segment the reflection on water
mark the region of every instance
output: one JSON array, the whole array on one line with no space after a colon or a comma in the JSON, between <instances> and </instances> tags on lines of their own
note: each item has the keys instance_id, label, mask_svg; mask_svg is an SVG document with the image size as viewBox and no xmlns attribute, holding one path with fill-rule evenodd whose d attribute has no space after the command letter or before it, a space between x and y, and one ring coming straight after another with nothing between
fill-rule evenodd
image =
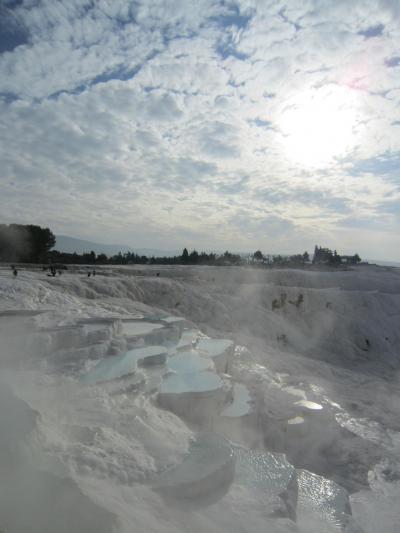
<instances>
[{"instance_id":1,"label":"reflection on water","mask_svg":"<svg viewBox=\"0 0 400 533\"><path fill-rule=\"evenodd\" d=\"M323 409L322 405L306 400L302 400L295 402L295 404L306 409L313 410L319 410Z\"/></svg>"},{"instance_id":2,"label":"reflection on water","mask_svg":"<svg viewBox=\"0 0 400 533\"><path fill-rule=\"evenodd\" d=\"M330 480L312 473L306 470L298 470L298 484L299 488L298 503L298 515L301 522L301 517L312 514L318 518L323 523L329 523L341 530L347 514L351 514L350 504L347 491L342 487Z\"/></svg>"},{"instance_id":3,"label":"reflection on water","mask_svg":"<svg viewBox=\"0 0 400 533\"><path fill-rule=\"evenodd\" d=\"M236 469L238 482L251 488L262 491L270 497L276 496L286 489L294 472L294 467L289 463L284 455L266 452L261 452L254 450L247 450L237 445L234 449L236 458Z\"/></svg>"}]
</instances>

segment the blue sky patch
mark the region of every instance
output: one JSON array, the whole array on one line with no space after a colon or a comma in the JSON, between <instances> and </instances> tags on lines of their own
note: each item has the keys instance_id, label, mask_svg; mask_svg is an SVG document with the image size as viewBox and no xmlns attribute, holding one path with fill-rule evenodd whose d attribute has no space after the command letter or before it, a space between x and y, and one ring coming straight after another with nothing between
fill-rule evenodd
<instances>
[{"instance_id":1,"label":"blue sky patch","mask_svg":"<svg viewBox=\"0 0 400 533\"><path fill-rule=\"evenodd\" d=\"M359 32L359 34L363 36L367 39L380 36L382 35L385 27L383 24L376 24L378 25L371 26L366 29Z\"/></svg>"},{"instance_id":2,"label":"blue sky patch","mask_svg":"<svg viewBox=\"0 0 400 533\"><path fill-rule=\"evenodd\" d=\"M25 26L21 24L9 8L0 6L0 54L6 52L10 52L20 45L27 44L29 41L29 32Z\"/></svg>"}]
</instances>

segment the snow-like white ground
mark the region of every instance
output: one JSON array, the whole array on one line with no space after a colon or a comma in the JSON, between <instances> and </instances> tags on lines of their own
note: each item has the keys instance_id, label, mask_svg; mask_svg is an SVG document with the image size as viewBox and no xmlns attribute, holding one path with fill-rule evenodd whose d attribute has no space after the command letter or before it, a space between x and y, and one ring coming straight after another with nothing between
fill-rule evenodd
<instances>
[{"instance_id":1,"label":"snow-like white ground","mask_svg":"<svg viewBox=\"0 0 400 533\"><path fill-rule=\"evenodd\" d=\"M368 266L346 271L266 270L222 267L157 267L103 267L91 278L79 267L54 278L38 270L21 270L15 280L8 269L0 269L0 529L6 533L115 532L308 533L335 532L400 533L400 269Z\"/></svg>"}]
</instances>

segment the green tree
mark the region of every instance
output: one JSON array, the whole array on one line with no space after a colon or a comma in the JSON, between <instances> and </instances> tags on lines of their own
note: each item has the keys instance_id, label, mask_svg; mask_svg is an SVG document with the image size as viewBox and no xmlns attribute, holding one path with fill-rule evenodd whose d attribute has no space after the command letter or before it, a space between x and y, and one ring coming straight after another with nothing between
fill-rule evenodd
<instances>
[{"instance_id":1,"label":"green tree","mask_svg":"<svg viewBox=\"0 0 400 533\"><path fill-rule=\"evenodd\" d=\"M49 228L42 228L36 225L29 225L12 224L8 225L0 225L0 259L7 261L42 262L47 260L49 251L55 244L56 240L54 235Z\"/></svg>"},{"instance_id":2,"label":"green tree","mask_svg":"<svg viewBox=\"0 0 400 533\"><path fill-rule=\"evenodd\" d=\"M199 255L197 251L195 250L193 250L189 256L189 261L190 263L197 264L199 259Z\"/></svg>"},{"instance_id":3,"label":"green tree","mask_svg":"<svg viewBox=\"0 0 400 533\"><path fill-rule=\"evenodd\" d=\"M259 250L257 250L253 255L253 259L258 261L262 261L263 259L263 255L261 251Z\"/></svg>"},{"instance_id":4,"label":"green tree","mask_svg":"<svg viewBox=\"0 0 400 533\"><path fill-rule=\"evenodd\" d=\"M315 244L313 259L312 263L314 264L318 262L319 262L320 258L320 248L316 245Z\"/></svg>"},{"instance_id":5,"label":"green tree","mask_svg":"<svg viewBox=\"0 0 400 533\"><path fill-rule=\"evenodd\" d=\"M99 264L103 264L107 263L108 259L107 255L103 253L100 253L97 257L97 261Z\"/></svg>"},{"instance_id":6,"label":"green tree","mask_svg":"<svg viewBox=\"0 0 400 533\"><path fill-rule=\"evenodd\" d=\"M45 260L47 254L54 246L56 242L56 238L49 228L42 228L39 226L32 225L28 225L27 228L29 233L31 245L31 259L34 261L41 261Z\"/></svg>"},{"instance_id":7,"label":"green tree","mask_svg":"<svg viewBox=\"0 0 400 533\"><path fill-rule=\"evenodd\" d=\"M189 254L187 249L186 246L183 250L182 257L182 262L187 263L189 260Z\"/></svg>"}]
</instances>

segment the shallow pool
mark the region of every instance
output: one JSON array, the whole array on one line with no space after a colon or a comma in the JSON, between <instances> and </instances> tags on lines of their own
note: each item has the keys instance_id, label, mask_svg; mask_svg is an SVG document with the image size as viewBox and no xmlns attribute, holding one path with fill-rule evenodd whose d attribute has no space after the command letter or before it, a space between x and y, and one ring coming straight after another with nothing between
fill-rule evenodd
<instances>
[{"instance_id":1,"label":"shallow pool","mask_svg":"<svg viewBox=\"0 0 400 533\"><path fill-rule=\"evenodd\" d=\"M165 348L160 346L149 346L142 348L134 349L117 356L109 356L103 359L90 371L81 377L81 382L88 384L94 384L121 378L126 375L132 374L136 371L138 362L144 361L148 358L156 358L163 355L165 359L167 353Z\"/></svg>"},{"instance_id":2,"label":"shallow pool","mask_svg":"<svg viewBox=\"0 0 400 533\"><path fill-rule=\"evenodd\" d=\"M208 369L212 370L214 366L212 362L208 359L204 357L199 356L195 351L189 351L185 352L182 352L168 359L168 367L172 370L178 374L194 373L199 371L208 370Z\"/></svg>"},{"instance_id":3,"label":"shallow pool","mask_svg":"<svg viewBox=\"0 0 400 533\"><path fill-rule=\"evenodd\" d=\"M201 372L191 373L175 374L169 375L165 378L160 388L160 393L167 394L197 393L200 392L215 391L223 387L223 383L219 376L212 372L206 370Z\"/></svg>"},{"instance_id":4,"label":"shallow pool","mask_svg":"<svg viewBox=\"0 0 400 533\"><path fill-rule=\"evenodd\" d=\"M122 330L121 334L125 336L136 336L145 335L150 333L156 330L161 329L164 327L162 324L157 324L149 322L141 321L126 321L122 323Z\"/></svg>"},{"instance_id":5,"label":"shallow pool","mask_svg":"<svg viewBox=\"0 0 400 533\"><path fill-rule=\"evenodd\" d=\"M203 339L198 340L197 348L202 351L206 352L210 357L217 357L225 352L229 349L233 347L233 342L229 340L225 339Z\"/></svg>"},{"instance_id":6,"label":"shallow pool","mask_svg":"<svg viewBox=\"0 0 400 533\"><path fill-rule=\"evenodd\" d=\"M233 402L222 411L221 415L228 417L239 417L247 415L251 409L250 401L251 403L251 398L247 389L243 384L235 383L233 387Z\"/></svg>"}]
</instances>

